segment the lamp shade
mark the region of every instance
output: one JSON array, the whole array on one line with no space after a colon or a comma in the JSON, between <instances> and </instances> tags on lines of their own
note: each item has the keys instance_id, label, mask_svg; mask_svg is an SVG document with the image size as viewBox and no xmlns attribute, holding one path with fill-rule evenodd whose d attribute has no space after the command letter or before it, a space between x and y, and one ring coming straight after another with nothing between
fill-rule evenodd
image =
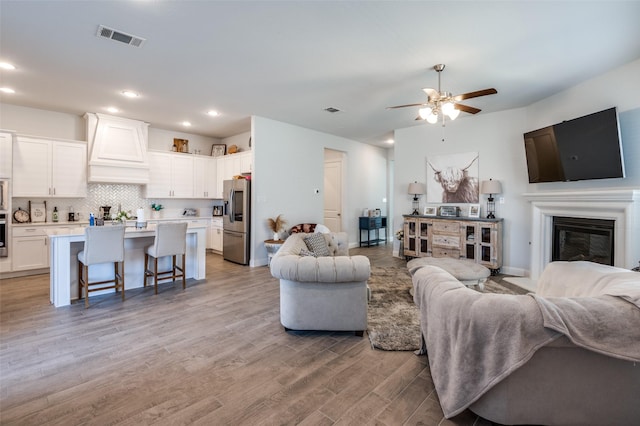
<instances>
[{"instance_id":1,"label":"lamp shade","mask_svg":"<svg viewBox=\"0 0 640 426\"><path fill-rule=\"evenodd\" d=\"M501 183L498 181L489 180L487 181L482 181L481 184L481 193L484 194L500 194L502 191Z\"/></svg>"},{"instance_id":2,"label":"lamp shade","mask_svg":"<svg viewBox=\"0 0 640 426\"><path fill-rule=\"evenodd\" d=\"M424 184L415 182L414 183L410 183L408 189L408 194L419 195L425 194L426 190Z\"/></svg>"}]
</instances>

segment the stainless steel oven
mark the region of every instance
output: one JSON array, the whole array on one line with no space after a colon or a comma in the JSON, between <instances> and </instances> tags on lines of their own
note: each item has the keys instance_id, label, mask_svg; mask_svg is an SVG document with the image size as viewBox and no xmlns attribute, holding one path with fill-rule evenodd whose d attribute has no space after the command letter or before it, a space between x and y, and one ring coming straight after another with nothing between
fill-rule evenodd
<instances>
[{"instance_id":1,"label":"stainless steel oven","mask_svg":"<svg viewBox=\"0 0 640 426\"><path fill-rule=\"evenodd\" d=\"M9 210L8 212L9 204L9 180L0 180L0 257L8 257L8 225L7 221L9 216Z\"/></svg>"},{"instance_id":2,"label":"stainless steel oven","mask_svg":"<svg viewBox=\"0 0 640 426\"><path fill-rule=\"evenodd\" d=\"M0 257L8 257L8 232L7 215L4 213L0 213Z\"/></svg>"}]
</instances>

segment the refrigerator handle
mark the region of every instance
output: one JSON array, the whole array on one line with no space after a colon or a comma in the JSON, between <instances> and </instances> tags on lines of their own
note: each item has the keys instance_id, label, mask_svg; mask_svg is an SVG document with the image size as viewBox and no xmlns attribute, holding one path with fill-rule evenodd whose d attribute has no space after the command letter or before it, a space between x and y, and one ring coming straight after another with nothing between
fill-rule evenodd
<instances>
[{"instance_id":1,"label":"refrigerator handle","mask_svg":"<svg viewBox=\"0 0 640 426\"><path fill-rule=\"evenodd\" d=\"M230 189L229 194L229 210L228 215L229 213L229 219L230 223L234 223L234 216L235 214L233 210L235 193L233 189Z\"/></svg>"}]
</instances>

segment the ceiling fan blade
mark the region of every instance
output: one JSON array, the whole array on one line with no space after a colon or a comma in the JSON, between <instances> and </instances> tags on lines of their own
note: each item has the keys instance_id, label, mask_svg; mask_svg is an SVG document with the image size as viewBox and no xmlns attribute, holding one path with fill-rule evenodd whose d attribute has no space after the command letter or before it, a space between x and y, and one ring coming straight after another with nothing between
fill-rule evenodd
<instances>
[{"instance_id":1,"label":"ceiling fan blade","mask_svg":"<svg viewBox=\"0 0 640 426\"><path fill-rule=\"evenodd\" d=\"M414 103L416 104L411 104L401 105L388 107L385 109L395 109L408 107L423 106L427 105L428 104L420 103Z\"/></svg>"},{"instance_id":2,"label":"ceiling fan blade","mask_svg":"<svg viewBox=\"0 0 640 426\"><path fill-rule=\"evenodd\" d=\"M471 92L466 93L454 96L453 98L455 101L459 101L472 98L488 95L495 94L497 94L497 90L493 88L488 88L490 89L487 89Z\"/></svg>"},{"instance_id":3,"label":"ceiling fan blade","mask_svg":"<svg viewBox=\"0 0 640 426\"><path fill-rule=\"evenodd\" d=\"M439 98L439 92L436 90L432 88L423 88L422 90L426 93L430 101L433 101Z\"/></svg>"},{"instance_id":4,"label":"ceiling fan blade","mask_svg":"<svg viewBox=\"0 0 640 426\"><path fill-rule=\"evenodd\" d=\"M457 103L455 105L454 103L454 108L458 110L472 114L475 114L481 111L481 109Z\"/></svg>"}]
</instances>

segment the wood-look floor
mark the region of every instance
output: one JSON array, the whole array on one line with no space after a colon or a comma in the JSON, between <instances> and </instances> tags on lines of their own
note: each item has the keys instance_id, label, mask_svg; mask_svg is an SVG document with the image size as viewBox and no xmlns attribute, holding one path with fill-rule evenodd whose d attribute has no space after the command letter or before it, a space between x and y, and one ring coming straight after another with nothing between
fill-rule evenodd
<instances>
[{"instance_id":1,"label":"wood-look floor","mask_svg":"<svg viewBox=\"0 0 640 426\"><path fill-rule=\"evenodd\" d=\"M285 424L322 425L336 424L371 425L464 425L491 424L468 411L450 420L444 419L434 389L426 357L407 352L388 352L372 349L367 338L348 333L314 332L285 332L279 321L279 286L267 267L249 268L224 261L219 255L207 255L207 281L189 281L184 292L179 282L160 285L157 297L152 288L127 291L125 303L116 295L94 296L87 310L82 302L58 309L49 304L49 274L3 280L0 284L0 424L5 425L76 425L145 424L259 425ZM373 265L405 265L403 260L391 257L391 245L351 250L369 256Z\"/></svg>"}]
</instances>

